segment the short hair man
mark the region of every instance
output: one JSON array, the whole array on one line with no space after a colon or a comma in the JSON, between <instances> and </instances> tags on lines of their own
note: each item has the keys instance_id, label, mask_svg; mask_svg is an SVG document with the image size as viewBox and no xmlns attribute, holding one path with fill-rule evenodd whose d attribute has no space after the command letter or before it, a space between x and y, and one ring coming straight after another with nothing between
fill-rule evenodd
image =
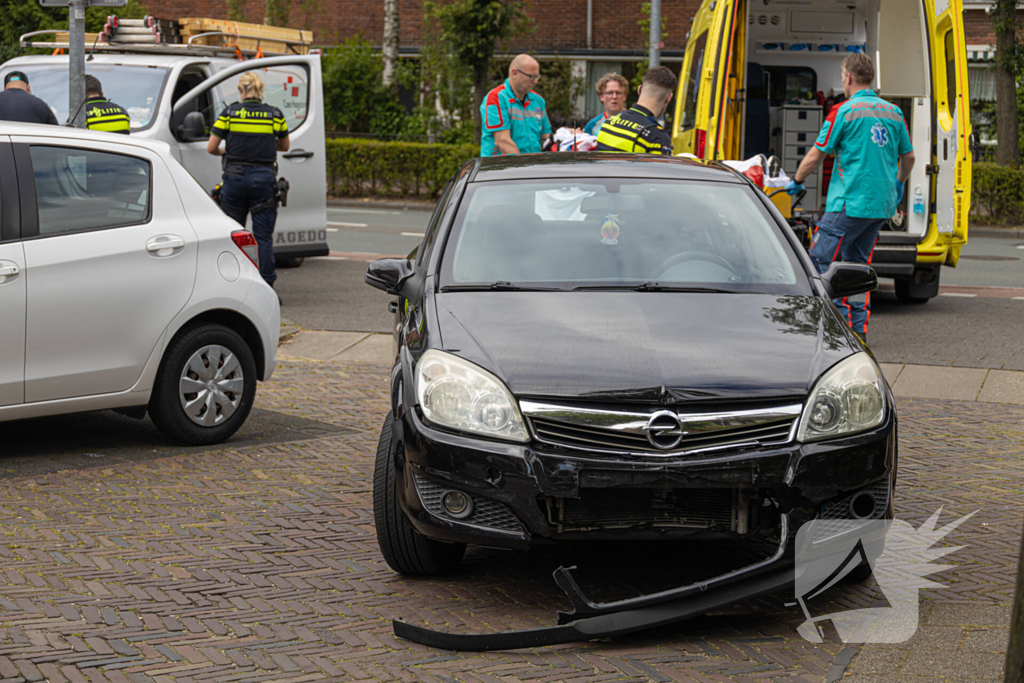
<instances>
[{"instance_id":1,"label":"short hair man","mask_svg":"<svg viewBox=\"0 0 1024 683\"><path fill-rule=\"evenodd\" d=\"M638 101L634 106L611 118L601 126L598 136L597 151L608 151L672 155L671 137L657 121L664 113L673 96L677 81L676 77L668 67L658 66L648 70L638 91Z\"/></svg>"},{"instance_id":2,"label":"short hair man","mask_svg":"<svg viewBox=\"0 0 1024 683\"><path fill-rule=\"evenodd\" d=\"M485 98L480 109L482 123L481 156L541 152L544 144L551 135L551 127L543 97L533 91L540 77L539 63L529 55L519 54L511 63L508 77L503 84L491 90Z\"/></svg>"},{"instance_id":3,"label":"short hair man","mask_svg":"<svg viewBox=\"0 0 1024 683\"><path fill-rule=\"evenodd\" d=\"M93 130L123 134L130 134L130 117L124 108L108 100L104 96L101 82L95 76L87 75L85 79L86 89L86 128Z\"/></svg>"},{"instance_id":4,"label":"short hair man","mask_svg":"<svg viewBox=\"0 0 1024 683\"><path fill-rule=\"evenodd\" d=\"M42 100L30 94L29 80L25 73L18 71L11 71L4 76L4 89L0 94L0 120L58 125L55 115L49 106Z\"/></svg>"},{"instance_id":5,"label":"short hair man","mask_svg":"<svg viewBox=\"0 0 1024 683\"><path fill-rule=\"evenodd\" d=\"M618 73L613 72L603 75L596 85L599 99L605 110L593 118L583 128L585 133L596 136L600 128L606 121L624 110L627 96L629 91L629 82Z\"/></svg>"},{"instance_id":6,"label":"short hair man","mask_svg":"<svg viewBox=\"0 0 1024 683\"><path fill-rule=\"evenodd\" d=\"M811 258L820 273L824 273L834 260L869 263L881 227L894 214L903 194L904 185L915 163L915 156L901 109L881 98L870 88L876 72L872 60L865 54L853 53L842 61L843 90L847 100L837 110L833 121L824 124L814 145L802 161L786 191L797 195L803 188L802 181L812 174L826 155L835 154L837 171L831 177L826 210L815 232L810 251ZM835 301L837 306L855 332L866 342L870 305L870 294Z\"/></svg>"}]
</instances>

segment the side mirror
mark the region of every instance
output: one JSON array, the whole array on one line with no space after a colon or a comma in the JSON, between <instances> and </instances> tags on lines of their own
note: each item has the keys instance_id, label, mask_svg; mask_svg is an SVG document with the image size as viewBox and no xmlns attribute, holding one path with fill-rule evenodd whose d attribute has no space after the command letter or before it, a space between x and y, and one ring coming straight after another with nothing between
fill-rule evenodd
<instances>
[{"instance_id":1,"label":"side mirror","mask_svg":"<svg viewBox=\"0 0 1024 683\"><path fill-rule=\"evenodd\" d=\"M875 290L878 284L877 275L869 265L846 262L833 262L825 274L821 276L830 297L834 299L853 296Z\"/></svg>"},{"instance_id":2,"label":"side mirror","mask_svg":"<svg viewBox=\"0 0 1024 683\"><path fill-rule=\"evenodd\" d=\"M185 117L183 124L178 127L178 137L187 142L197 141L207 138L206 131L205 120L203 114L199 112L190 112Z\"/></svg>"},{"instance_id":3,"label":"side mirror","mask_svg":"<svg viewBox=\"0 0 1024 683\"><path fill-rule=\"evenodd\" d=\"M384 291L390 294L398 295L403 284L413 273L412 263L407 259L400 259L390 258L376 260L370 263L364 278L364 282L373 287Z\"/></svg>"}]
</instances>

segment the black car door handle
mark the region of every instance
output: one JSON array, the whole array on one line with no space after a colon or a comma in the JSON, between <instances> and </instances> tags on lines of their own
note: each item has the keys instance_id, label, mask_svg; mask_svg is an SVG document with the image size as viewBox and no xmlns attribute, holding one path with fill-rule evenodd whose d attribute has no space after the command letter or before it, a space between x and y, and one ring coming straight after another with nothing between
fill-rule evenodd
<instances>
[{"instance_id":1,"label":"black car door handle","mask_svg":"<svg viewBox=\"0 0 1024 683\"><path fill-rule=\"evenodd\" d=\"M313 156L314 152L301 149L295 149L295 150L285 153L281 156L286 159L303 158L308 158Z\"/></svg>"}]
</instances>

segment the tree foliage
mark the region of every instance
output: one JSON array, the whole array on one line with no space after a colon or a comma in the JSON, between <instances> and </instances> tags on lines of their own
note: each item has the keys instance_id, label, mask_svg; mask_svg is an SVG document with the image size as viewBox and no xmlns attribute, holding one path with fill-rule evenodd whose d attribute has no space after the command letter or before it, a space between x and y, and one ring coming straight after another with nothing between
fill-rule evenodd
<instances>
[{"instance_id":1,"label":"tree foliage","mask_svg":"<svg viewBox=\"0 0 1024 683\"><path fill-rule=\"evenodd\" d=\"M501 2L497 0L453 0L445 4L440 4L427 0L424 4L424 11L436 18L439 28L439 38L459 64L466 68L474 84L474 117L476 121L475 139L479 140L480 123L478 110L488 89L488 74L492 58L499 47L505 45L510 38L518 37L532 30L532 21L525 12L521 2Z\"/></svg>"},{"instance_id":2,"label":"tree foliage","mask_svg":"<svg viewBox=\"0 0 1024 683\"><path fill-rule=\"evenodd\" d=\"M281 27L288 26L291 4L291 0L265 0L265 12L264 23L268 25Z\"/></svg>"},{"instance_id":3,"label":"tree foliage","mask_svg":"<svg viewBox=\"0 0 1024 683\"><path fill-rule=\"evenodd\" d=\"M21 55L35 53L39 51L19 47L20 36L31 31L54 29L68 30L68 10L64 8L42 8L37 0L0 0L0 63ZM101 32L107 16L111 13L110 8L98 7L86 8L85 28L86 32ZM146 9L136 0L129 0L126 6L117 8L116 14L123 18L143 18L146 14Z\"/></svg>"}]
</instances>

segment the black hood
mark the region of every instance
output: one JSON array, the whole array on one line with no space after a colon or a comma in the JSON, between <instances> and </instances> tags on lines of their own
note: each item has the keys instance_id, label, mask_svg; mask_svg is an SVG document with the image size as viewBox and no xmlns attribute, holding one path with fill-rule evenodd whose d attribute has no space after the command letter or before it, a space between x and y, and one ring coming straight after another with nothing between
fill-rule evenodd
<instances>
[{"instance_id":1,"label":"black hood","mask_svg":"<svg viewBox=\"0 0 1024 683\"><path fill-rule=\"evenodd\" d=\"M858 349L824 298L796 295L636 292L441 292L435 299L443 349L480 365L501 378L516 396L584 399L590 401L681 402L715 400L750 400L805 396L822 372Z\"/></svg>"}]
</instances>

